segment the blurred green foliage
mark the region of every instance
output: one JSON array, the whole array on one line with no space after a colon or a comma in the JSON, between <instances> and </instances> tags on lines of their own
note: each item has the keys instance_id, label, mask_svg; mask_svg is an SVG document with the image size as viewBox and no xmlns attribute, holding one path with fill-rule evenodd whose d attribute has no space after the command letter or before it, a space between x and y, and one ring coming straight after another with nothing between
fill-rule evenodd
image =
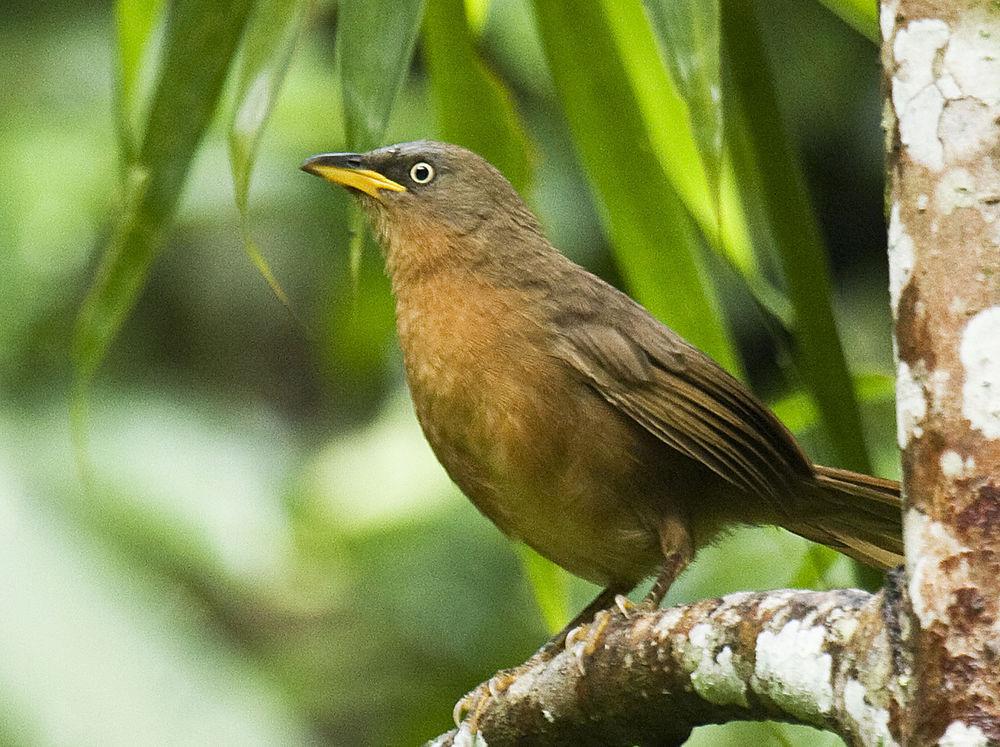
<instances>
[{"instance_id":1,"label":"blurred green foliage","mask_svg":"<svg viewBox=\"0 0 1000 747\"><path fill-rule=\"evenodd\" d=\"M351 279L346 198L296 170L313 153L423 137L451 138L488 152L524 192L559 247L676 323L769 398L818 461L845 465L866 441L877 473L896 473L889 365L876 49L825 6L868 34L875 19L852 0L752 2L757 84L773 92L766 117L740 122L721 99L726 138L714 148L713 50L720 49L723 93L742 77L717 13L701 14L678 36L664 31L665 3L595 2L583 16L549 0L434 0L400 3L264 0L206 4L194 0L6 3L0 34L0 179L0 434L0 599L0 744L414 744L447 728L455 699L495 670L521 661L595 590L534 556L522 557L449 483L418 431L402 383L388 288L377 252L364 252ZM743 528L704 551L671 592L671 603L742 589L851 584L851 563L779 530ZM817 732L774 725L731 725L696 731L692 744L820 744ZM86 402L88 485L77 470L68 415L76 381ZM243 249L258 247L311 335L285 313ZM801 220L818 222L798 253L782 249ZM857 392L859 416L833 408L830 392Z\"/></svg>"}]
</instances>

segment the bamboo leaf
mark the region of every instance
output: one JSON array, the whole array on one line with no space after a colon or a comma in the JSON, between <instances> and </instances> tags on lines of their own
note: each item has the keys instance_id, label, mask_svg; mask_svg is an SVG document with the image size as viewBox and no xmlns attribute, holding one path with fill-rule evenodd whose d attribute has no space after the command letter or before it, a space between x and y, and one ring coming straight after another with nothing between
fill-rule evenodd
<instances>
[{"instance_id":1,"label":"bamboo leaf","mask_svg":"<svg viewBox=\"0 0 1000 747\"><path fill-rule=\"evenodd\" d=\"M563 628L570 619L568 578L566 572L525 545L518 545L519 552L524 570L531 586L540 612L549 632L554 634Z\"/></svg>"},{"instance_id":2,"label":"bamboo leaf","mask_svg":"<svg viewBox=\"0 0 1000 747\"><path fill-rule=\"evenodd\" d=\"M116 115L122 161L126 168L136 159L138 147L139 93L142 75L142 64L155 27L162 14L163 0L118 0L115 4L115 26L117 50Z\"/></svg>"},{"instance_id":3,"label":"bamboo leaf","mask_svg":"<svg viewBox=\"0 0 1000 747\"><path fill-rule=\"evenodd\" d=\"M820 0L818 1L859 33L876 44L880 44L880 34L878 24L878 3L868 0Z\"/></svg>"},{"instance_id":4,"label":"bamboo leaf","mask_svg":"<svg viewBox=\"0 0 1000 747\"><path fill-rule=\"evenodd\" d=\"M74 358L79 394L83 392L140 292L152 263L161 247L176 207L192 157L213 115L227 73L252 5L251 0L221 0L215 3L203 3L198 0L175 0L168 12L164 55L141 146L134 164L130 166L123 208L93 284L83 304L74 335Z\"/></svg>"},{"instance_id":5,"label":"bamboo leaf","mask_svg":"<svg viewBox=\"0 0 1000 747\"><path fill-rule=\"evenodd\" d=\"M818 424L820 416L813 398L806 392L799 390L784 397L770 405L773 411L792 432L800 433ZM854 379L854 387L858 400L867 403L874 403L893 400L895 386L894 377L884 374L871 373L858 375Z\"/></svg>"},{"instance_id":6,"label":"bamboo leaf","mask_svg":"<svg viewBox=\"0 0 1000 747\"><path fill-rule=\"evenodd\" d=\"M723 46L733 85L727 95L727 119L731 114L740 124L749 144L736 171L752 172L759 187L795 318L793 353L798 371L815 402L842 467L868 472L870 467L859 408L834 318L831 281L824 247L793 146L785 130L753 9L741 0L727 0L723 4Z\"/></svg>"},{"instance_id":7,"label":"bamboo leaf","mask_svg":"<svg viewBox=\"0 0 1000 747\"><path fill-rule=\"evenodd\" d=\"M669 178L705 238L743 278L757 302L787 328L793 323L793 309L782 291L772 283L751 235L751 216L746 215L742 185L722 136L719 6L717 0L646 0L651 30L638 17L636 2L606 3L606 9L618 43L618 52L630 70L651 136L652 145ZM669 64L670 74L662 67L661 58ZM663 54L655 54L657 39Z\"/></svg>"},{"instance_id":8,"label":"bamboo leaf","mask_svg":"<svg viewBox=\"0 0 1000 747\"><path fill-rule=\"evenodd\" d=\"M647 0L645 6L653 27L662 43L662 51L672 76L687 104L695 142L705 168L712 194L717 194L723 141L720 70L720 28L718 0Z\"/></svg>"},{"instance_id":9,"label":"bamboo leaf","mask_svg":"<svg viewBox=\"0 0 1000 747\"><path fill-rule=\"evenodd\" d=\"M486 66L478 53L466 13L465 0L428 0L423 30L425 44L424 55L430 76L431 94L436 110L442 138L473 150L491 162L521 191L527 186L530 171L528 139L519 120L509 92L500 80Z\"/></svg>"},{"instance_id":10,"label":"bamboo leaf","mask_svg":"<svg viewBox=\"0 0 1000 747\"><path fill-rule=\"evenodd\" d=\"M356 150L370 150L381 143L394 103L408 71L423 11L423 0L378 1L374 0L343 0L339 4L336 45L339 60L344 110L345 136L349 147Z\"/></svg>"},{"instance_id":11,"label":"bamboo leaf","mask_svg":"<svg viewBox=\"0 0 1000 747\"><path fill-rule=\"evenodd\" d=\"M424 0L343 0L339 3L336 44L340 76L346 146L349 150L366 151L380 145L394 104L409 68L423 12ZM351 234L348 251L352 277L358 279L366 223L358 205L351 203L349 219Z\"/></svg>"},{"instance_id":12,"label":"bamboo leaf","mask_svg":"<svg viewBox=\"0 0 1000 747\"><path fill-rule=\"evenodd\" d=\"M230 123L228 140L236 203L240 218L240 228L246 254L264 278L279 301L295 316L287 297L253 238L250 227L248 206L251 177L260 141L281 87L297 41L305 24L312 0L260 0L248 28L243 47L234 108Z\"/></svg>"},{"instance_id":13,"label":"bamboo leaf","mask_svg":"<svg viewBox=\"0 0 1000 747\"><path fill-rule=\"evenodd\" d=\"M723 325L714 290L704 277L698 258L699 244L679 196L685 193L668 178L653 143L654 133L647 118L649 100L640 106L640 92L667 79L639 3L586 3L569 7L555 0L535 0L534 9L544 49L581 161L593 187L623 273L633 292L652 312L731 371L738 363ZM690 199L696 194L703 210L711 210L707 183L693 139L688 135L679 142L696 175L685 179ZM631 29L634 46L644 53L623 56L619 43ZM677 96L672 101L683 122L687 122L684 102ZM639 62L650 63L664 74L651 82L652 73ZM683 288L683 293L670 292L671 288ZM714 215L709 216L710 225L716 224Z\"/></svg>"}]
</instances>

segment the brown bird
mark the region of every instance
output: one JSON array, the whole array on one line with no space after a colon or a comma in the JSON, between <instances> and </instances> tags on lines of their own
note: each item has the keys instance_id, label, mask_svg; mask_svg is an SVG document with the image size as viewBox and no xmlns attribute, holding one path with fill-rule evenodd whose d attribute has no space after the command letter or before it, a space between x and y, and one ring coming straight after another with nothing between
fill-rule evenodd
<instances>
[{"instance_id":1,"label":"brown bird","mask_svg":"<svg viewBox=\"0 0 1000 747\"><path fill-rule=\"evenodd\" d=\"M395 298L397 325L410 390L423 431L446 471L473 503L507 535L522 541L567 570L606 588L568 627L585 622L654 572L659 576L645 603L654 607L697 550L733 524L774 524L884 570L902 561L899 485L895 482L812 464L780 421L736 379L621 292L567 259L546 239L539 222L502 174L478 155L454 145L421 140L361 153L329 153L308 159L302 169L348 188L361 201L382 247Z\"/></svg>"}]
</instances>

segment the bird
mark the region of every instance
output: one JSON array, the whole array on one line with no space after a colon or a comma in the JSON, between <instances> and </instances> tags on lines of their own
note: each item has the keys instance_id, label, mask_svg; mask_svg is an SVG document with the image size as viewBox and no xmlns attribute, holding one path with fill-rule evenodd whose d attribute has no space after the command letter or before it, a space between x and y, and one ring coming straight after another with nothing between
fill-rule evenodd
<instances>
[{"instance_id":1,"label":"bird","mask_svg":"<svg viewBox=\"0 0 1000 747\"><path fill-rule=\"evenodd\" d=\"M325 153L308 158L300 168L346 189L358 199L380 245L394 296L397 331L415 413L434 454L463 493L507 536L522 542L566 570L604 588L549 644L564 643L570 631L609 609L645 579L656 578L642 605L655 608L697 551L734 525L776 525L882 570L902 562L900 488L897 482L812 463L779 419L737 379L622 292L567 258L547 239L540 222L502 173L476 153L452 144L423 140L357 153Z\"/></svg>"}]
</instances>

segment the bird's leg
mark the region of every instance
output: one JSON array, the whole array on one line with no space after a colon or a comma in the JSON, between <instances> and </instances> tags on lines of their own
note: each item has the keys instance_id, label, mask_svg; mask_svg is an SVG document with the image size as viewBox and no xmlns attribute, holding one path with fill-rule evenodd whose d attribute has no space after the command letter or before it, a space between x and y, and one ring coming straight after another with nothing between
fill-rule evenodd
<instances>
[{"instance_id":1,"label":"bird's leg","mask_svg":"<svg viewBox=\"0 0 1000 747\"><path fill-rule=\"evenodd\" d=\"M656 610L674 582L693 557L693 545L687 524L678 516L670 515L661 520L659 530L660 542L665 560L649 592L638 607L638 612L651 612ZM612 617L616 612L627 619L636 608L625 596L615 595L615 608L603 609L596 613L591 624L583 625L569 633L566 639L566 648L575 652L581 673L583 673L585 661L600 645Z\"/></svg>"},{"instance_id":2,"label":"bird's leg","mask_svg":"<svg viewBox=\"0 0 1000 747\"><path fill-rule=\"evenodd\" d=\"M599 594L564 627L544 644L524 663L514 668L499 671L486 682L481 684L456 703L453 714L456 725L460 725L465 713L473 714L473 727L488 699L501 695L523 673L538 664L550 660L562 649L568 637L573 631L590 622L599 613L613 604L620 595L621 587L608 587Z\"/></svg>"},{"instance_id":3,"label":"bird's leg","mask_svg":"<svg viewBox=\"0 0 1000 747\"><path fill-rule=\"evenodd\" d=\"M674 552L666 558L662 567L648 593L638 607L643 612L656 611L674 582L687 565L691 555L679 552Z\"/></svg>"}]
</instances>

